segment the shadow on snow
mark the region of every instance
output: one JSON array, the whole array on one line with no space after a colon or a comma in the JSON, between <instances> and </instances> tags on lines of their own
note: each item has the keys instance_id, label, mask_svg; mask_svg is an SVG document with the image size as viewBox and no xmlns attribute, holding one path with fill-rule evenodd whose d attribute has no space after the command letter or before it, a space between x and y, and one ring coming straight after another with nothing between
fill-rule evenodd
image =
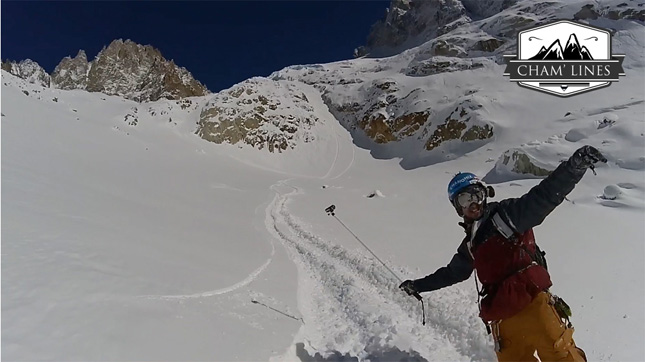
<instances>
[{"instance_id":1,"label":"shadow on snow","mask_svg":"<svg viewBox=\"0 0 645 362\"><path fill-rule=\"evenodd\" d=\"M409 352L403 351L395 347L386 350L371 352L365 356L361 356L361 360L369 360L375 362L380 361L414 362L428 362L427 360L414 351ZM303 343L296 343L296 356L303 362L357 362L359 361L358 357L350 356L349 353L343 354L339 352L335 351L325 358L318 351L312 356L305 348Z\"/></svg>"}]
</instances>

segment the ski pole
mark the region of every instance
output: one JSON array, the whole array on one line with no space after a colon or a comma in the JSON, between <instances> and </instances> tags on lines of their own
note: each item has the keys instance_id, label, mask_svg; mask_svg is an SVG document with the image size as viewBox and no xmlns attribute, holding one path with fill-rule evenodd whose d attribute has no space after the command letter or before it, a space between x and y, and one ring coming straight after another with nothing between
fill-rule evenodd
<instances>
[{"instance_id":1,"label":"ski pole","mask_svg":"<svg viewBox=\"0 0 645 362\"><path fill-rule=\"evenodd\" d=\"M294 316L281 311L274 308L256 300L254 300L250 301L254 304L257 304L263 306L267 308L283 315L292 319L300 321L304 324L304 320L302 318L298 318Z\"/></svg>"},{"instance_id":2,"label":"ski pole","mask_svg":"<svg viewBox=\"0 0 645 362\"><path fill-rule=\"evenodd\" d=\"M401 284L403 282L401 278L388 267L368 246L362 241L335 215L336 206L332 205L325 209L326 213L335 218L355 239L383 265ZM422 303L423 318L423 325L425 325L425 310L422 296L416 291L412 293L407 293L413 296Z\"/></svg>"}]
</instances>

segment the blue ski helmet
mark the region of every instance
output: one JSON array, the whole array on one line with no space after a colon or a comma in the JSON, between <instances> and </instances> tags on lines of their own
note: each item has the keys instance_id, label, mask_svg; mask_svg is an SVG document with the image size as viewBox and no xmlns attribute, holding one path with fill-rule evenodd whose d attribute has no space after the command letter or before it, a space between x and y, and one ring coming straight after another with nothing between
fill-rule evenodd
<instances>
[{"instance_id":1,"label":"blue ski helmet","mask_svg":"<svg viewBox=\"0 0 645 362\"><path fill-rule=\"evenodd\" d=\"M452 204L454 202L454 198L458 195L460 191L467 187L471 185L478 184L484 186L483 182L475 175L471 173L465 172L460 172L453 177L449 183L447 191L448 193L449 200Z\"/></svg>"}]
</instances>

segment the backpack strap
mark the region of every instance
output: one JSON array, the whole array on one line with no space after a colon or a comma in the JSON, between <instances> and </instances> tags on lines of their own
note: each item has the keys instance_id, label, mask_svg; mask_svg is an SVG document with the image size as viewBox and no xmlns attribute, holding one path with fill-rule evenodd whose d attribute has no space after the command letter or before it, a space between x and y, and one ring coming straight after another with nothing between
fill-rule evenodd
<instances>
[{"instance_id":1,"label":"backpack strap","mask_svg":"<svg viewBox=\"0 0 645 362\"><path fill-rule=\"evenodd\" d=\"M498 210L491 218L492 223L500 234L507 239L514 241L517 239L517 233L512 223L507 223L502 217Z\"/></svg>"},{"instance_id":2,"label":"backpack strap","mask_svg":"<svg viewBox=\"0 0 645 362\"><path fill-rule=\"evenodd\" d=\"M516 244L519 234L511 221L505 221L509 218L505 218L499 213L503 210L498 210L491 218L492 224L501 235L508 240ZM545 256L546 252L542 251L535 242L535 253L531 253L524 245L519 244L520 247L526 251L528 255L532 258L534 262L548 270Z\"/></svg>"}]
</instances>

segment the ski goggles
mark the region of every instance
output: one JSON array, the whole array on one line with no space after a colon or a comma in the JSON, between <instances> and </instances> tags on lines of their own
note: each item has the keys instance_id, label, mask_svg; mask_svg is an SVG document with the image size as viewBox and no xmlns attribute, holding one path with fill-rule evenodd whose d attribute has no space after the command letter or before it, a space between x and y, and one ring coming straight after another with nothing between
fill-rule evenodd
<instances>
[{"instance_id":1,"label":"ski goggles","mask_svg":"<svg viewBox=\"0 0 645 362\"><path fill-rule=\"evenodd\" d=\"M469 207L472 203L480 204L484 202L486 198L486 190L481 186L477 185L473 185L468 187L459 193L456 197L454 201L455 205L460 207L465 208Z\"/></svg>"}]
</instances>

